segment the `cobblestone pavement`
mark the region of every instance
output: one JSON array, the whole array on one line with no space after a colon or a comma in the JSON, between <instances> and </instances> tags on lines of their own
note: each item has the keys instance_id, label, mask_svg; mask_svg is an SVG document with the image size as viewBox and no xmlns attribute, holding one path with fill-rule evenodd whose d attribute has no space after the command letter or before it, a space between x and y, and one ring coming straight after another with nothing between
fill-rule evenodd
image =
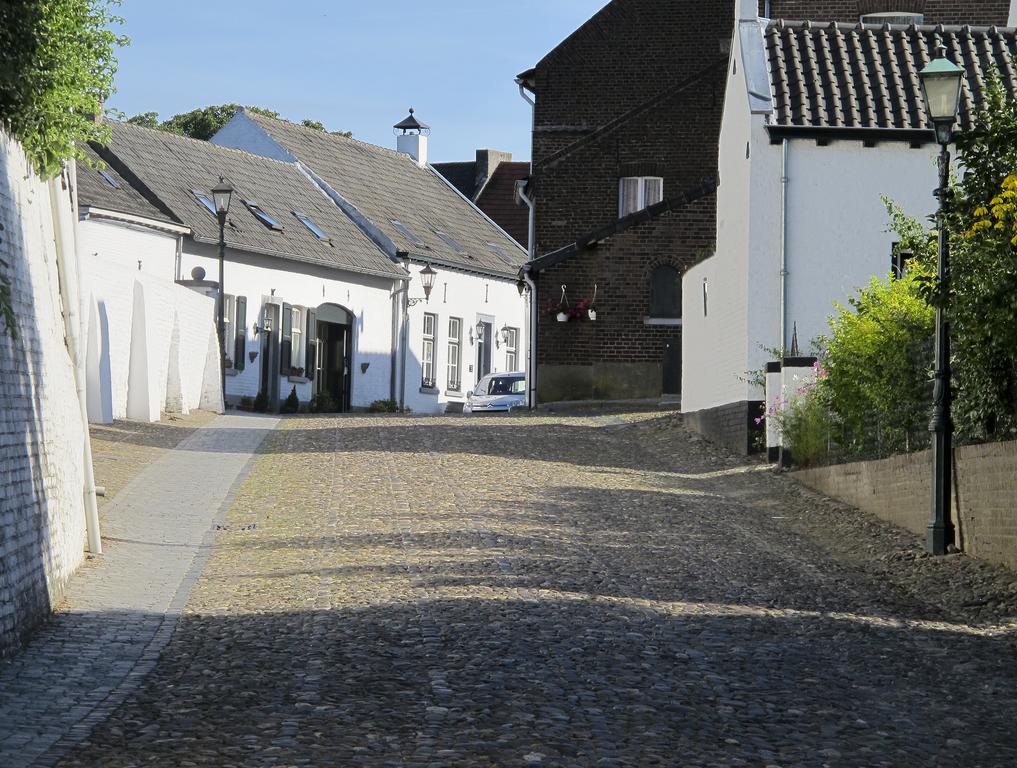
<instances>
[{"instance_id":1,"label":"cobblestone pavement","mask_svg":"<svg viewBox=\"0 0 1017 768\"><path fill-rule=\"evenodd\" d=\"M51 765L105 719L148 674L171 636L192 585L211 548L213 528L229 506L231 488L249 464L252 453L278 420L248 416L224 416L181 441L173 451L164 452L127 482L104 511L103 530L104 556L89 560L70 581L62 605L19 655L0 663L0 766ZM119 453L140 465L137 452L125 446L130 439L152 448L155 429L133 430L128 423L120 426L130 435Z\"/></svg>"},{"instance_id":2,"label":"cobblestone pavement","mask_svg":"<svg viewBox=\"0 0 1017 768\"><path fill-rule=\"evenodd\" d=\"M493 418L348 417L287 419L262 445L262 456L241 488L171 640L147 677L61 766L808 766L1012 766L1017 764L1017 671L1010 611L1017 577L959 558L928 564L901 535L795 489L790 481L717 451L653 414ZM951 583L997 595L990 612L965 608Z\"/></svg>"}]
</instances>

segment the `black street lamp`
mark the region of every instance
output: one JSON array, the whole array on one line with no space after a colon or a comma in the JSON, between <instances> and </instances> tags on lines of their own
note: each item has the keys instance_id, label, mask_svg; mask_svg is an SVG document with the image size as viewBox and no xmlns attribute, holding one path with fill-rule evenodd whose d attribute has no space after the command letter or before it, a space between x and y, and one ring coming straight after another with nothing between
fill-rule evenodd
<instances>
[{"instance_id":1,"label":"black street lamp","mask_svg":"<svg viewBox=\"0 0 1017 768\"><path fill-rule=\"evenodd\" d=\"M929 428L933 435L933 480L931 517L926 532L926 549L932 554L945 555L956 539L951 513L952 475L952 443L950 333L947 303L949 295L949 255L948 216L953 195L949 180L950 162L949 146L953 138L953 129L958 117L961 87L965 72L946 57L946 46L939 46L939 56L919 73L927 110L935 128L936 138L940 146L939 169L939 186L934 193L939 203L937 215L938 239L938 299L936 303L935 373L934 401Z\"/></svg>"},{"instance_id":2,"label":"black street lamp","mask_svg":"<svg viewBox=\"0 0 1017 768\"><path fill-rule=\"evenodd\" d=\"M422 285L425 296L425 300L429 302L429 298L431 294L434 284L437 272L427 263L420 273Z\"/></svg>"},{"instance_id":3,"label":"black street lamp","mask_svg":"<svg viewBox=\"0 0 1017 768\"><path fill-rule=\"evenodd\" d=\"M224 410L226 405L226 367L225 363L227 354L225 331L225 302L224 279L225 243L225 226L234 188L220 175L219 183L211 190L219 228L219 290L218 313L218 328L221 351L221 373L223 404Z\"/></svg>"}]
</instances>

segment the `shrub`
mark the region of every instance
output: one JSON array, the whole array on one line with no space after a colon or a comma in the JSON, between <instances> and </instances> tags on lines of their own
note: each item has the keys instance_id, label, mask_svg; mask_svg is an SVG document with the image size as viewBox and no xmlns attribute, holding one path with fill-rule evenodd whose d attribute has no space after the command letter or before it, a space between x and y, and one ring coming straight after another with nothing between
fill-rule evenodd
<instances>
[{"instance_id":1,"label":"shrub","mask_svg":"<svg viewBox=\"0 0 1017 768\"><path fill-rule=\"evenodd\" d=\"M249 396L245 395L240 398L238 408L241 410L250 411L253 407L253 399Z\"/></svg>"},{"instance_id":2,"label":"shrub","mask_svg":"<svg viewBox=\"0 0 1017 768\"><path fill-rule=\"evenodd\" d=\"M280 410L282 413L289 414L298 413L300 406L300 402L296 392L296 389L294 385L283 404Z\"/></svg>"},{"instance_id":3,"label":"shrub","mask_svg":"<svg viewBox=\"0 0 1017 768\"><path fill-rule=\"evenodd\" d=\"M797 466L807 467L818 463L828 455L833 429L831 414L825 397L818 391L814 391L793 400L781 413L779 419L784 438L784 443L790 452L792 460Z\"/></svg>"},{"instance_id":4,"label":"shrub","mask_svg":"<svg viewBox=\"0 0 1017 768\"><path fill-rule=\"evenodd\" d=\"M103 104L113 91L113 80L117 64L113 49L128 43L128 39L112 32L109 27L122 21L109 10L119 0L24 0L16 3L0 3L0 120L11 134L21 141L36 171L45 177L59 173L64 160L82 155L77 143L93 140L104 141L108 131L94 119L101 114Z\"/></svg>"},{"instance_id":5,"label":"shrub","mask_svg":"<svg viewBox=\"0 0 1017 768\"><path fill-rule=\"evenodd\" d=\"M367 410L372 413L394 413L399 411L398 403L394 400L388 399L380 399L372 402Z\"/></svg>"},{"instance_id":6,"label":"shrub","mask_svg":"<svg viewBox=\"0 0 1017 768\"><path fill-rule=\"evenodd\" d=\"M263 413L268 411L268 398L266 393L262 389L257 395L253 403L253 411Z\"/></svg>"},{"instance_id":7,"label":"shrub","mask_svg":"<svg viewBox=\"0 0 1017 768\"><path fill-rule=\"evenodd\" d=\"M329 392L321 392L312 397L310 410L315 413L333 413L339 411L339 406Z\"/></svg>"}]
</instances>

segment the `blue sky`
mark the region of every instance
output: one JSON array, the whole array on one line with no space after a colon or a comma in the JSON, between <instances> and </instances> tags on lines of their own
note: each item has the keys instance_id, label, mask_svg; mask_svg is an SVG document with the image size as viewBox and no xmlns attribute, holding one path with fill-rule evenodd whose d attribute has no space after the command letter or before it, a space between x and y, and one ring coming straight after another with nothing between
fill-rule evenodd
<instances>
[{"instance_id":1,"label":"blue sky","mask_svg":"<svg viewBox=\"0 0 1017 768\"><path fill-rule=\"evenodd\" d=\"M393 0L354 3L347 0L174 0L125 0L119 10L132 45L120 51L115 93L108 105L129 115L156 110L162 119L204 105L233 102L270 107L289 119L314 118L335 130L351 130L359 140L395 147L391 128L413 105L419 118L432 126L431 161L470 160L479 146L511 151L516 159L530 159L529 106L519 98L513 76L530 67L605 4L606 0Z\"/></svg>"}]
</instances>

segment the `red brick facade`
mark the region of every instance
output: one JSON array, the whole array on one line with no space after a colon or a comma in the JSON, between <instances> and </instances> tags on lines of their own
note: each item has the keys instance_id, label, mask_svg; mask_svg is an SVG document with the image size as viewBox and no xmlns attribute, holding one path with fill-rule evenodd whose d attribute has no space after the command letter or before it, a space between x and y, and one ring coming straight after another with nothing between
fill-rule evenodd
<instances>
[{"instance_id":1,"label":"red brick facade","mask_svg":"<svg viewBox=\"0 0 1017 768\"><path fill-rule=\"evenodd\" d=\"M614 0L539 62L529 77L536 96L530 193L536 205L534 254L538 257L568 246L619 219L619 179L628 176L662 176L665 200L715 175L728 52L735 18L735 0ZM648 276L654 265L666 261L683 270L713 249L715 241L715 196L711 196L686 210L664 214L575 254L565 261L535 275L541 312L537 330L537 379L538 401L655 397L662 392L665 344L680 343L680 327L646 325L649 291ZM1007 21L1008 0L914 0L912 11L923 5L927 22L1001 24ZM860 3L871 5L869 0L772 0L770 15L858 22ZM571 302L590 297L597 284L598 321L559 323L545 313L548 301L556 301L564 284ZM899 0L883 0L886 10L901 10Z\"/></svg>"}]
</instances>

